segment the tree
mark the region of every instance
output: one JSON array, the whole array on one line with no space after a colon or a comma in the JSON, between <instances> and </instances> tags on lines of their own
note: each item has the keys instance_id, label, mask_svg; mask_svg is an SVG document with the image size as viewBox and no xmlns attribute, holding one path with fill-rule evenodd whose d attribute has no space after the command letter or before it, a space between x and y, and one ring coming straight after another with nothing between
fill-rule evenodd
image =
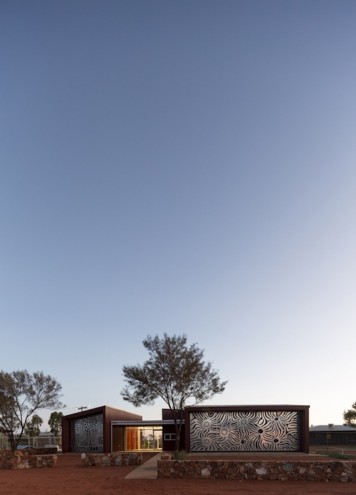
<instances>
[{"instance_id":1,"label":"tree","mask_svg":"<svg viewBox=\"0 0 356 495\"><path fill-rule=\"evenodd\" d=\"M48 421L48 425L50 426L50 430L53 435L56 436L60 435L62 427L62 418L63 414L64 413L55 411L53 412L52 412Z\"/></svg>"},{"instance_id":2,"label":"tree","mask_svg":"<svg viewBox=\"0 0 356 495\"><path fill-rule=\"evenodd\" d=\"M30 421L27 421L25 429L25 433L31 437L35 437L39 436L40 432L40 427L43 423L43 421L41 417L36 414L34 414L31 419Z\"/></svg>"},{"instance_id":3,"label":"tree","mask_svg":"<svg viewBox=\"0 0 356 495\"><path fill-rule=\"evenodd\" d=\"M52 377L41 372L35 372L31 374L26 370L19 370L10 373L4 371L0 371L0 429L8 437L12 451L16 450L27 424L32 416L38 409L47 408L58 408L63 406L59 399L62 386Z\"/></svg>"},{"instance_id":4,"label":"tree","mask_svg":"<svg viewBox=\"0 0 356 495\"><path fill-rule=\"evenodd\" d=\"M352 426L356 426L356 402L352 404L352 408L346 411L344 411L344 419L348 425Z\"/></svg>"},{"instance_id":5,"label":"tree","mask_svg":"<svg viewBox=\"0 0 356 495\"><path fill-rule=\"evenodd\" d=\"M146 404L153 404L156 399L160 398L167 404L173 415L176 435L176 441L175 450L179 451L179 446L184 408L191 399L195 403L200 403L224 391L227 382L221 382L217 372L212 369L212 364L203 360L204 352L195 344L188 346L186 335L170 337L165 333L163 338L149 336L142 342L149 354L149 359L141 366L123 366L123 373L126 385L121 394L124 399L137 407Z\"/></svg>"}]
</instances>

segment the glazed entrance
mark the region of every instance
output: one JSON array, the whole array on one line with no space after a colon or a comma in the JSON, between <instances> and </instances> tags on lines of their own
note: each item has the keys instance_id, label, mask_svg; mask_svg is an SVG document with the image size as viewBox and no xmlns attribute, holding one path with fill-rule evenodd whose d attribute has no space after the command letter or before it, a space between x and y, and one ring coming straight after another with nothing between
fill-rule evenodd
<instances>
[{"instance_id":1,"label":"glazed entrance","mask_svg":"<svg viewBox=\"0 0 356 495\"><path fill-rule=\"evenodd\" d=\"M157 451L162 450L162 427L143 427L131 426L127 427L123 426L113 426L113 451Z\"/></svg>"}]
</instances>

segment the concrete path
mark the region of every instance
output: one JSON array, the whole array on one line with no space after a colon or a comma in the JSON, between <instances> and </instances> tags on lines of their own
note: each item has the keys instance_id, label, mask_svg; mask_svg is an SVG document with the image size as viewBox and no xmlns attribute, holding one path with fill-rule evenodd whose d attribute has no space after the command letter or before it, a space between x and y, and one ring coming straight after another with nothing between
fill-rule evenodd
<instances>
[{"instance_id":1,"label":"concrete path","mask_svg":"<svg viewBox=\"0 0 356 495\"><path fill-rule=\"evenodd\" d=\"M161 452L151 458L147 461L129 473L125 478L128 479L153 479L157 478L157 460L161 457Z\"/></svg>"}]
</instances>

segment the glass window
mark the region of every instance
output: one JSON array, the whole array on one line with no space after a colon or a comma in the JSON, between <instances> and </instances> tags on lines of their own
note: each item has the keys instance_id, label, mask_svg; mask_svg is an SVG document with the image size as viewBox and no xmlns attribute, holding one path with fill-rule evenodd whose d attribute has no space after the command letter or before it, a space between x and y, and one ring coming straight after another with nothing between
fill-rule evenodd
<instances>
[{"instance_id":1,"label":"glass window","mask_svg":"<svg viewBox=\"0 0 356 495\"><path fill-rule=\"evenodd\" d=\"M165 433L164 436L164 440L167 441L175 441L176 439L176 434L174 433Z\"/></svg>"},{"instance_id":2,"label":"glass window","mask_svg":"<svg viewBox=\"0 0 356 495\"><path fill-rule=\"evenodd\" d=\"M162 449L162 428L158 427L127 427L125 430L126 441L126 445L125 450L158 450Z\"/></svg>"}]
</instances>

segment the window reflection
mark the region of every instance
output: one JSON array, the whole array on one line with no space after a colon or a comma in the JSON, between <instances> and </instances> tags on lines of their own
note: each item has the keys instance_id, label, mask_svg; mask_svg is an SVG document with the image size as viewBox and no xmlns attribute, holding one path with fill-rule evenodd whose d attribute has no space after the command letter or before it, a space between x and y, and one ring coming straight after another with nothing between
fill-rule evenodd
<instances>
[{"instance_id":1,"label":"window reflection","mask_svg":"<svg viewBox=\"0 0 356 495\"><path fill-rule=\"evenodd\" d=\"M142 427L125 427L126 440L125 444L126 450L158 450L162 449L162 428Z\"/></svg>"}]
</instances>

